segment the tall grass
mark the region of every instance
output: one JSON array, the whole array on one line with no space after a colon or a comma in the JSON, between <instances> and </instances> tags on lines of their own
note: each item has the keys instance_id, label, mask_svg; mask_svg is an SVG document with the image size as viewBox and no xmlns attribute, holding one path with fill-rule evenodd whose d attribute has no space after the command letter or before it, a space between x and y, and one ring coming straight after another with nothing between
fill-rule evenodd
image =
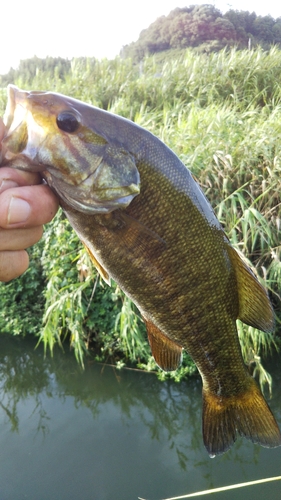
<instances>
[{"instance_id":1,"label":"tall grass","mask_svg":"<svg viewBox=\"0 0 281 500\"><path fill-rule=\"evenodd\" d=\"M70 73L63 80L57 75L50 76L39 71L32 82L23 77L14 83L24 88L46 89L64 93L130 118L159 137L174 150L198 180L215 211L233 245L244 254L245 258L254 264L261 279L268 288L277 314L278 330L281 313L279 290L281 281L280 220L281 166L280 162L281 134L281 52L276 47L267 52L259 48L252 51L224 50L218 53L198 54L190 50L183 51L175 60L171 58L148 57L138 66L131 61L118 58L112 60L73 59ZM106 356L120 351L125 359L136 360L148 367L150 360L147 347L143 338L143 328L132 305L115 288L107 305L115 316L106 333L99 319L88 321L87 300L91 300L91 308L100 307L102 286L100 282L93 298L92 291L96 276L94 272L82 285L78 280L79 270L68 278L78 284L67 282L65 276L55 279L61 273L44 265L47 280L45 324L41 336L50 347L61 336L58 332L69 331L72 344L79 360L87 346L90 333L94 331L95 338L101 345L104 341ZM270 347L276 346L273 336L239 326L239 334L245 359L257 368L261 381L267 381L260 360ZM82 311L80 318L62 312L75 306ZM5 106L3 91L0 95L0 105ZM110 344L107 334L109 330L113 339ZM77 265L73 254L72 268Z\"/></svg>"}]
</instances>

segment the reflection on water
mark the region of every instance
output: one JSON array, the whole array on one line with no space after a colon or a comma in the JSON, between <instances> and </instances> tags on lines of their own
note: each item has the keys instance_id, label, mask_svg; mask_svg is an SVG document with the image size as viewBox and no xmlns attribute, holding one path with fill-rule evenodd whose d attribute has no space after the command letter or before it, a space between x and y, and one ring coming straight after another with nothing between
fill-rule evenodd
<instances>
[{"instance_id":1,"label":"reflection on water","mask_svg":"<svg viewBox=\"0 0 281 500\"><path fill-rule=\"evenodd\" d=\"M155 375L125 370L121 371L88 362L85 371L80 370L72 355L57 350L55 358L45 357L41 348L34 350L34 342L1 335L0 362L0 454L0 500L42 500L49 499L68 500L80 498L87 500L136 500L138 496L151 500L156 500L219 486L271 476L280 475L281 449L268 450L241 439L230 451L221 457L210 460L202 444L201 425L201 381L196 379L178 384L171 382L159 382ZM273 500L281 498L281 483L270 483L265 485L224 493L213 494L212 499L235 499L244 500L252 498L259 500L269 497ZM277 368L274 396L270 404L279 422L281 421L281 373Z\"/></svg>"}]
</instances>

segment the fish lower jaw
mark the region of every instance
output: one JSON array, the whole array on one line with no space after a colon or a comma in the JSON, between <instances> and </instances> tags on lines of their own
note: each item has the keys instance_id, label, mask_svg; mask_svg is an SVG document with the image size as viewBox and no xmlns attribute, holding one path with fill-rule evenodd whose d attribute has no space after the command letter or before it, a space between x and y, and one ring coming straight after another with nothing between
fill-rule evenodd
<instances>
[{"instance_id":1,"label":"fish lower jaw","mask_svg":"<svg viewBox=\"0 0 281 500\"><path fill-rule=\"evenodd\" d=\"M75 199L64 194L55 189L55 191L59 198L63 207L65 203L65 205L79 212L87 214L105 214L121 208L126 208L130 204L134 197L134 195L130 195L114 200L110 200L102 202L92 200L89 202L81 200Z\"/></svg>"},{"instance_id":2,"label":"fish lower jaw","mask_svg":"<svg viewBox=\"0 0 281 500\"><path fill-rule=\"evenodd\" d=\"M5 148L3 148L2 153L2 160L1 167L6 166L6 167L15 168L19 170L27 171L32 172L43 172L43 167L41 170L39 166L39 165L34 163L30 159L23 155L18 155L10 154L9 152L5 151Z\"/></svg>"}]
</instances>

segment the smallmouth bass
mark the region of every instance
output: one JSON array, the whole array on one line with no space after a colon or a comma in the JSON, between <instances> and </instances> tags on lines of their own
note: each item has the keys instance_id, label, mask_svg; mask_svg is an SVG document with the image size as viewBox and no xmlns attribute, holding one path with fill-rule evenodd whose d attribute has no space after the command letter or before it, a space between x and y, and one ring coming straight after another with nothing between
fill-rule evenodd
<instances>
[{"instance_id":1,"label":"smallmouth bass","mask_svg":"<svg viewBox=\"0 0 281 500\"><path fill-rule=\"evenodd\" d=\"M7 110L5 116L6 132L2 143L3 165L39 172L56 193L70 223L87 249L96 267L108 283L112 277L138 307L145 322L152 353L159 366L166 370L175 370L181 362L182 349L186 349L195 361L203 381L203 437L205 446L211 457L224 452L233 444L239 434L268 448L281 445L281 435L276 422L256 383L249 373L243 361L236 328L236 318L267 333L274 329L274 315L267 294L250 269L232 247L206 198L188 170L171 150L152 134L128 120L68 97L50 92L23 91L9 85Z\"/></svg>"}]
</instances>

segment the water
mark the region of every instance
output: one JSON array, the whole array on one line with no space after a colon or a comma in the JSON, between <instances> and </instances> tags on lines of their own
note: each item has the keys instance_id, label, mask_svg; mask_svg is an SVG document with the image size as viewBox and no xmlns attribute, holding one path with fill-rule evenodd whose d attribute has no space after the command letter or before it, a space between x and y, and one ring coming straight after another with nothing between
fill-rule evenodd
<instances>
[{"instance_id":1,"label":"water","mask_svg":"<svg viewBox=\"0 0 281 500\"><path fill-rule=\"evenodd\" d=\"M137 500L138 496L148 500L158 500L230 484L281 475L281 448L267 450L240 438L231 450L222 456L211 460L203 447L201 432L201 383L198 379L180 383L161 382L152 374L116 369L88 362L84 372L80 370L71 353L63 353L57 350L53 359L44 356L41 348L34 350L34 342L1 335L0 347L0 500ZM262 500L266 498L281 500L281 481L205 496L213 500ZM281 421L281 369L276 365L274 371L274 395L270 403L280 425Z\"/></svg>"}]
</instances>

